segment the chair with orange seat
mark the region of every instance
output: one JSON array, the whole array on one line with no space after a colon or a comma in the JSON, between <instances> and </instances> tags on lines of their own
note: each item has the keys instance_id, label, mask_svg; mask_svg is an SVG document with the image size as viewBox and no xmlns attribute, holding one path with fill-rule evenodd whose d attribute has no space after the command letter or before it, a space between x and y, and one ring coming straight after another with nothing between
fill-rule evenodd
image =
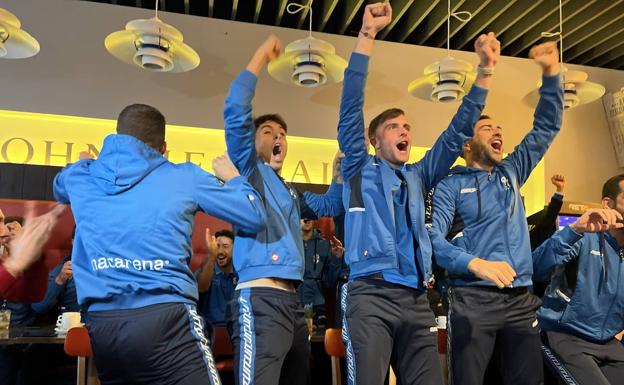
<instances>
[{"instance_id":1,"label":"chair with orange seat","mask_svg":"<svg viewBox=\"0 0 624 385\"><path fill-rule=\"evenodd\" d=\"M221 326L214 327L214 336L213 353L216 358L216 367L219 372L226 371L233 371L233 349L228 331L225 327Z\"/></svg>"},{"instance_id":2,"label":"chair with orange seat","mask_svg":"<svg viewBox=\"0 0 624 385\"><path fill-rule=\"evenodd\" d=\"M92 358L93 354L89 335L87 329L84 327L75 327L68 330L64 344L64 350L67 355L79 358L78 359L77 368L77 376L76 385L84 385L99 384L99 383L92 359L87 360L87 358Z\"/></svg>"},{"instance_id":3,"label":"chair with orange seat","mask_svg":"<svg viewBox=\"0 0 624 385\"><path fill-rule=\"evenodd\" d=\"M325 331L325 338L324 340L326 353L331 357L332 375L332 385L340 385L341 381L340 358L346 357L345 347L342 338L342 329L330 328Z\"/></svg>"}]
</instances>

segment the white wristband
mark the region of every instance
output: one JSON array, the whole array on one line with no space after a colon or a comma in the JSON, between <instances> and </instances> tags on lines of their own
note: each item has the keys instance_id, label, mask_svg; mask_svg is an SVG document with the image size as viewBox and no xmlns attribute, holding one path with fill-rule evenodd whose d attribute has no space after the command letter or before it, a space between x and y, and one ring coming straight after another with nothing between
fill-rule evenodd
<instances>
[{"instance_id":1,"label":"white wristband","mask_svg":"<svg viewBox=\"0 0 624 385\"><path fill-rule=\"evenodd\" d=\"M477 71L478 75L487 76L492 76L494 73L494 67L483 67L479 65L478 67L477 65Z\"/></svg>"}]
</instances>

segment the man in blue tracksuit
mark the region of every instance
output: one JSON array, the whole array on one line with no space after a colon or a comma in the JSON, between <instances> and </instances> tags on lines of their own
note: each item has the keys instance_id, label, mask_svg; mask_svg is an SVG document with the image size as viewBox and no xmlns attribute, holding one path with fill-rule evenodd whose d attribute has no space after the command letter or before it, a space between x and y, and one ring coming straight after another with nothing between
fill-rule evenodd
<instances>
[{"instance_id":1,"label":"man in blue tracksuit","mask_svg":"<svg viewBox=\"0 0 624 385\"><path fill-rule=\"evenodd\" d=\"M580 385L612 385L621 384L624 378L624 348L614 337L624 329L624 233L622 219L624 212L624 175L618 175L608 180L603 187L603 205L609 209L592 209L581 216L577 221L558 232L533 253L535 275L546 278L550 276L551 280L538 313L539 325L546 333L549 345Z\"/></svg>"},{"instance_id":2,"label":"man in blue tracksuit","mask_svg":"<svg viewBox=\"0 0 624 385\"><path fill-rule=\"evenodd\" d=\"M282 54L282 44L276 37L270 36L258 49L247 66L232 83L226 100L224 113L226 142L229 155L241 174L246 176L262 197L267 213L267 225L265 230L257 233L248 233L235 226L234 265L239 277L232 314L231 334L235 358L235 376L237 384L273 385L280 384L306 384L308 380L309 340L303 310L297 308L295 287L302 281L304 272L303 243L300 230L300 218L316 219L321 216L339 215L343 211L341 199L342 186L333 181L325 195L318 195L307 192L301 194L281 177L280 172L289 147L286 139L287 125L279 115L273 114L252 118L252 103L258 75L268 62Z\"/></svg>"},{"instance_id":3,"label":"man in blue tracksuit","mask_svg":"<svg viewBox=\"0 0 624 385\"><path fill-rule=\"evenodd\" d=\"M345 183L343 197L346 213L345 234L346 258L350 268L349 282L342 288L343 334L347 354L348 384L383 384L390 363L401 384L442 384L442 378L435 337L429 330L435 323L425 291L431 280L431 246L425 226L423 192L428 190L444 177L461 152L463 143L472 136L473 128L484 106L490 78L482 73L463 101L448 127L419 163L408 164L411 141L410 127L403 112L395 108L383 112L371 121L367 134L377 154L371 157L367 151L363 113L364 93L370 55L375 35L391 22L391 6L387 3L377 3L365 7L362 28L345 74L340 110L338 137L341 150L346 154L341 164ZM480 36L475 46L482 66L492 68L499 59L499 42L491 34Z\"/></svg>"},{"instance_id":4,"label":"man in blue tracksuit","mask_svg":"<svg viewBox=\"0 0 624 385\"><path fill-rule=\"evenodd\" d=\"M326 314L324 288L336 287L342 265L344 250L340 241L335 238L330 241L323 239L320 231L314 228L314 221L307 219L301 221L301 231L303 243L305 264L305 270L302 284L297 289L298 304L307 305L312 305L315 313L315 324L319 325L326 326Z\"/></svg>"},{"instance_id":5,"label":"man in blue tracksuit","mask_svg":"<svg viewBox=\"0 0 624 385\"><path fill-rule=\"evenodd\" d=\"M238 281L238 276L233 267L232 254L233 250L234 234L229 230L225 229L215 233L214 237L209 237L209 231L207 231L207 240L209 252L214 255L209 255L208 260L204 266L196 273L197 277L200 296L199 303L200 314L205 318L210 328L217 326L226 326L228 305L233 298L236 285Z\"/></svg>"},{"instance_id":6,"label":"man in blue tracksuit","mask_svg":"<svg viewBox=\"0 0 624 385\"><path fill-rule=\"evenodd\" d=\"M69 165L55 177L53 188L57 201L71 204L76 225L72 256L72 267L79 303L87 312L86 323L91 339L96 367L102 384L221 384L208 343L203 333L203 321L196 311L197 284L188 264L192 253L191 236L195 213L200 210L236 225L242 232L255 233L264 229L265 215L260 196L225 157L217 158L213 163L216 174L224 183L192 163L174 164L165 159L165 119L159 111L151 106L137 104L126 107L117 119L117 135L106 136L98 160L85 159Z\"/></svg>"},{"instance_id":7,"label":"man in blue tracksuit","mask_svg":"<svg viewBox=\"0 0 624 385\"><path fill-rule=\"evenodd\" d=\"M539 299L529 292L533 272L528 228L520 192L520 188L543 156L560 128L563 109L563 94L560 82L556 43L546 43L532 48L531 55L542 68L543 76L539 102L535 112L533 129L504 161L502 129L484 114L476 124L474 137L465 143L463 154L467 167L457 167L451 170L451 175L440 182L435 189L430 233L435 259L438 265L447 270L451 285L448 334L450 342L450 376L455 385L482 384L485 370L492 356L500 357L504 384L540 384L543 380L540 343L535 311L539 306Z\"/></svg>"}]
</instances>

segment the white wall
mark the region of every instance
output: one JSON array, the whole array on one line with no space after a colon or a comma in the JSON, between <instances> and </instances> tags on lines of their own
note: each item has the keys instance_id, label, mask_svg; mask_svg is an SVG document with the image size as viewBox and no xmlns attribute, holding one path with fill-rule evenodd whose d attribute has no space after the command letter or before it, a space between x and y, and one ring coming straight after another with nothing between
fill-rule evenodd
<instances>
[{"instance_id":1,"label":"white wall","mask_svg":"<svg viewBox=\"0 0 624 385\"><path fill-rule=\"evenodd\" d=\"M39 40L42 52L30 60L0 60L0 109L63 114L114 119L125 105L135 102L150 103L163 111L169 123L203 127L222 127L222 107L229 83L246 64L256 47L270 32L288 42L306 36L302 31L175 14L161 13L161 19L181 29L187 42L199 52L202 62L196 70L181 74L150 73L119 62L105 51L103 41L108 34L123 27L130 19L152 17L152 12L134 8L68 0L3 0L0 6L13 12L21 19L23 27ZM366 113L367 120L386 108L397 106L407 111L414 126L414 145L429 146L448 123L458 104L444 105L421 101L408 95L406 88L409 82L420 75L426 65L443 57L444 50L379 41L375 47L367 90ZM564 128L546 157L546 174L563 173L568 179L568 198L576 200L598 200L603 180L621 171L617 166L602 105L599 101L564 113ZM266 73L261 76L254 108L258 113L280 112L289 124L289 134L335 139L340 85L312 90L281 84L273 80ZM529 60L504 57L499 64L486 111L504 127L506 147L509 151L532 125L532 110L521 103L522 97L537 85L539 69ZM592 81L603 83L610 92L624 86L624 72L586 67ZM347 58L354 43L354 38L322 34L315 35L335 44L338 53ZM455 57L477 63L473 53L453 52ZM554 190L547 184L547 197Z\"/></svg>"}]
</instances>

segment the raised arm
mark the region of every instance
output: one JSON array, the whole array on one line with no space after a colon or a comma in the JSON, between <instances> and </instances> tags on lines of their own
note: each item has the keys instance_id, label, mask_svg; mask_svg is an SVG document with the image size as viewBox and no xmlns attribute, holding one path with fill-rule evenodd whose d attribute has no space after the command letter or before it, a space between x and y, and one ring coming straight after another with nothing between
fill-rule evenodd
<instances>
[{"instance_id":1,"label":"raised arm","mask_svg":"<svg viewBox=\"0 0 624 385\"><path fill-rule=\"evenodd\" d=\"M468 94L463 98L460 106L447 128L436 141L432 147L418 164L420 175L424 183L426 191L433 188L441 178L447 175L449 169L461 153L465 142L474 136L474 127L480 116L484 107L493 72L500 58L500 43L493 32L481 35L477 38L474 45L476 54L479 58L479 65L478 76Z\"/></svg>"},{"instance_id":2,"label":"raised arm","mask_svg":"<svg viewBox=\"0 0 624 385\"><path fill-rule=\"evenodd\" d=\"M341 163L344 162L344 155L339 151L336 155L333 162L333 169L332 182L325 194L317 194L310 192L299 193L299 202L301 210L301 218L317 219L324 216L332 217L340 215L344 213L344 209L342 201L342 191L343 179L341 171Z\"/></svg>"},{"instance_id":3,"label":"raised arm","mask_svg":"<svg viewBox=\"0 0 624 385\"><path fill-rule=\"evenodd\" d=\"M239 175L237 171L227 157L223 156L213 160L213 168L216 174L221 180L192 164L195 175L195 187L196 201L200 209L206 213L226 221L245 233L254 234L262 230L265 226L266 215L262 200L259 195L247 181L244 177Z\"/></svg>"},{"instance_id":4,"label":"raised arm","mask_svg":"<svg viewBox=\"0 0 624 385\"><path fill-rule=\"evenodd\" d=\"M594 232L601 232L624 227L622 215L618 211L610 209L590 209L583 214L580 218L570 225L558 232L545 242L533 252L533 261L534 273L539 280L543 280L548 278L556 266L566 263L574 258L578 257L580 246L579 241L584 237L583 233Z\"/></svg>"},{"instance_id":5,"label":"raised arm","mask_svg":"<svg viewBox=\"0 0 624 385\"><path fill-rule=\"evenodd\" d=\"M226 145L231 159L242 175L248 176L252 173L257 157L255 149L255 127L253 121L252 103L259 74L269 61L279 56L282 51L282 43L272 34L257 50L247 66L232 83L225 101L224 116Z\"/></svg>"},{"instance_id":6,"label":"raised arm","mask_svg":"<svg viewBox=\"0 0 624 385\"><path fill-rule=\"evenodd\" d=\"M347 181L360 170L368 158L368 148L365 137L365 125L363 112L364 98L364 91L368 69L368 65L375 35L391 22L392 10L389 3L378 3L366 5L364 13L362 27L358 36L355 48L351 56L348 66L345 71L340 107L338 130L338 138L340 149L345 155L342 165L342 172L344 177Z\"/></svg>"},{"instance_id":7,"label":"raised arm","mask_svg":"<svg viewBox=\"0 0 624 385\"><path fill-rule=\"evenodd\" d=\"M530 52L530 56L542 67L542 85L539 90L540 98L534 114L533 128L508 157L503 160L503 164L511 165L515 170L518 177L518 182L520 186L524 184L532 171L542 158L562 126L563 102L563 90L561 84L559 72L559 58L556 43L550 42L533 47Z\"/></svg>"}]
</instances>

